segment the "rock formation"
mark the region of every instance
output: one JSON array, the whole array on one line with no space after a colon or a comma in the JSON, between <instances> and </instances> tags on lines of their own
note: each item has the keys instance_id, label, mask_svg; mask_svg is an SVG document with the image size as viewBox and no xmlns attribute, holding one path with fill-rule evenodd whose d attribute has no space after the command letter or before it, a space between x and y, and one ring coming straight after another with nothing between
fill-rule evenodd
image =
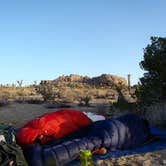
<instances>
[{"instance_id":1,"label":"rock formation","mask_svg":"<svg viewBox=\"0 0 166 166\"><path fill-rule=\"evenodd\" d=\"M59 82L65 83L63 82L70 83L75 83L73 82L81 83L94 86L100 87L111 86L111 87L115 85L116 86L125 86L125 87L127 86L127 82L125 78L110 74L103 74L100 76L89 78L91 77L77 75L73 74L72 74L68 76L66 76L64 75L57 78L58 79L53 80L53 83L61 83Z\"/></svg>"}]
</instances>

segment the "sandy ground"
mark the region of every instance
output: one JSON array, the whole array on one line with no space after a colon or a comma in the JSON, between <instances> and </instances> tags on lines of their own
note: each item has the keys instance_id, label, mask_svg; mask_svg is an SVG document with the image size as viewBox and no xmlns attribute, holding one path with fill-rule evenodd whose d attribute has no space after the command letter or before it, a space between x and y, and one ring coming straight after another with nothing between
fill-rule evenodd
<instances>
[{"instance_id":1,"label":"sandy ground","mask_svg":"<svg viewBox=\"0 0 166 166\"><path fill-rule=\"evenodd\" d=\"M96 166L166 166L166 150L159 150L161 151L157 151L145 153L141 154L129 155L118 158L114 158L110 160L109 159L105 160L101 160L96 163Z\"/></svg>"},{"instance_id":2,"label":"sandy ground","mask_svg":"<svg viewBox=\"0 0 166 166\"><path fill-rule=\"evenodd\" d=\"M43 105L27 104L12 103L12 104L0 108L0 123L10 124L16 127L20 127L26 123L28 121L33 118L48 112L55 111L52 109L53 110L46 109Z\"/></svg>"},{"instance_id":3,"label":"sandy ground","mask_svg":"<svg viewBox=\"0 0 166 166\"><path fill-rule=\"evenodd\" d=\"M34 104L20 103L22 104L16 103L12 103L6 106L0 107L0 123L10 124L11 125L15 127L20 127L22 126L30 120L43 114L46 113L57 111L59 109L53 108L47 108L46 109L45 104ZM82 107L78 107L73 105L72 109L73 108L78 109L82 111L93 111L93 108L89 107L90 108ZM66 108L69 109L71 108Z\"/></svg>"}]
</instances>

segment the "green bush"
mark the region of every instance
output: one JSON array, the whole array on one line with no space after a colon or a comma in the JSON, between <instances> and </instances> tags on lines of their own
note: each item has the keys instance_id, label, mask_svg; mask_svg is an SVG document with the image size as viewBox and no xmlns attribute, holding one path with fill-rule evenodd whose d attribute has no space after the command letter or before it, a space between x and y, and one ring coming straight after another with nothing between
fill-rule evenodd
<instances>
[{"instance_id":1,"label":"green bush","mask_svg":"<svg viewBox=\"0 0 166 166\"><path fill-rule=\"evenodd\" d=\"M90 102L92 99L92 97L88 95L87 95L85 96L84 96L80 98L80 102L79 105L82 106L90 106Z\"/></svg>"},{"instance_id":2,"label":"green bush","mask_svg":"<svg viewBox=\"0 0 166 166\"><path fill-rule=\"evenodd\" d=\"M166 100L166 38L158 37L151 37L151 44L148 45L144 50L144 60L140 62L140 67L144 70L145 70L144 76L141 78L140 79L140 83L138 88L137 89L136 94L140 102L150 103L157 102L161 101Z\"/></svg>"},{"instance_id":3,"label":"green bush","mask_svg":"<svg viewBox=\"0 0 166 166\"><path fill-rule=\"evenodd\" d=\"M41 94L44 100L44 101L48 101L52 100L53 102L57 97L58 99L58 92L53 84L49 83L45 84L44 84L36 86L36 89L37 93Z\"/></svg>"}]
</instances>

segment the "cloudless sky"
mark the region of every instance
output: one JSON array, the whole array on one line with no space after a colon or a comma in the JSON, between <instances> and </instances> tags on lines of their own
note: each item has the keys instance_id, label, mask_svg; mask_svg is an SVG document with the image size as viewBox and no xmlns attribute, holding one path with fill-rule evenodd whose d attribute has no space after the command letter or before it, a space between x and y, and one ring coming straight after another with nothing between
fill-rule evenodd
<instances>
[{"instance_id":1,"label":"cloudless sky","mask_svg":"<svg viewBox=\"0 0 166 166\"><path fill-rule=\"evenodd\" d=\"M132 79L132 84L136 84L144 72L139 68L139 63L143 58L143 50L150 42L150 36L157 36L166 37L166 0L141 0L137 1L129 0L49 0L0 0L0 83L4 84L9 83L16 83L16 80L24 80L24 84L31 84L35 80L50 79L54 79L63 74L74 74L87 75L91 77L100 75L104 73L108 73L118 75L127 78L127 74L131 73Z\"/></svg>"}]
</instances>

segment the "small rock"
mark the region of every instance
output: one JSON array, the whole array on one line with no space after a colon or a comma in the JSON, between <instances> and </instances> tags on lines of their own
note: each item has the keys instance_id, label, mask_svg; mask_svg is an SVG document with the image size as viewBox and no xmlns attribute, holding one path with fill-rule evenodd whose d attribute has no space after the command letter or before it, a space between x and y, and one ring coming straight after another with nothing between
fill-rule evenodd
<instances>
[{"instance_id":1,"label":"small rock","mask_svg":"<svg viewBox=\"0 0 166 166\"><path fill-rule=\"evenodd\" d=\"M143 162L143 166L150 166L151 165L151 161L149 160L147 160Z\"/></svg>"},{"instance_id":2,"label":"small rock","mask_svg":"<svg viewBox=\"0 0 166 166\"><path fill-rule=\"evenodd\" d=\"M114 166L114 164L113 164L108 160L109 161L105 160L101 160L97 161L96 165L99 166Z\"/></svg>"},{"instance_id":3,"label":"small rock","mask_svg":"<svg viewBox=\"0 0 166 166\"><path fill-rule=\"evenodd\" d=\"M145 157L143 156L137 156L137 159L140 161L144 161L145 159Z\"/></svg>"}]
</instances>

